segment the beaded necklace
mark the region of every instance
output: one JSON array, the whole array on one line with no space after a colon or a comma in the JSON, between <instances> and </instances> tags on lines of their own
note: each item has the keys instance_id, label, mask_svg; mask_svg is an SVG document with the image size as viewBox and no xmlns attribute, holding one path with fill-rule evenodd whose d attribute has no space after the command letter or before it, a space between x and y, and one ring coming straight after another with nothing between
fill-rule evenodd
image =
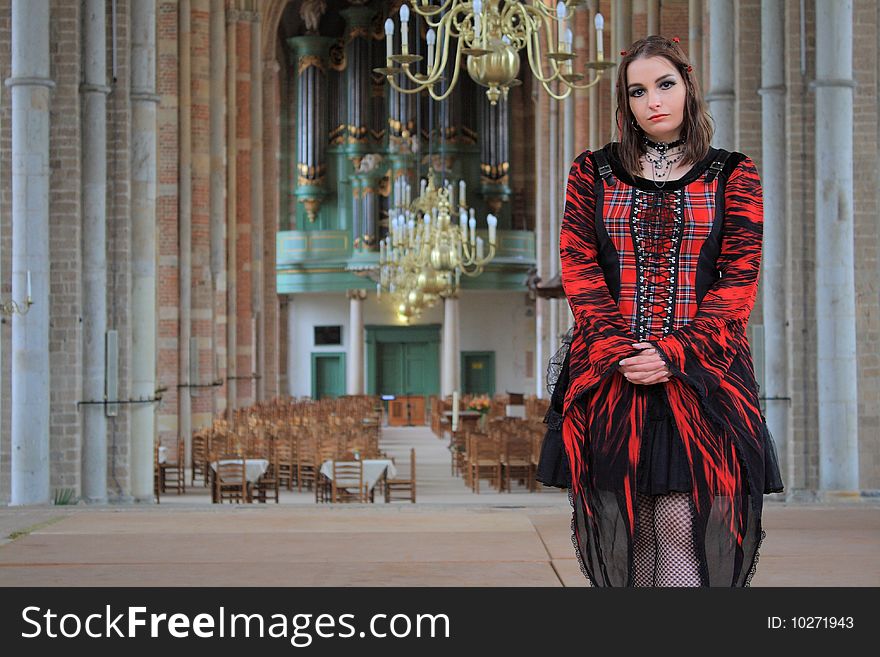
<instances>
[{"instance_id":1,"label":"beaded necklace","mask_svg":"<svg viewBox=\"0 0 880 657\"><path fill-rule=\"evenodd\" d=\"M686 144L683 138L672 142L655 142L649 139L645 136L643 139L643 145L645 148L645 160L652 165L653 176L652 180L657 188L661 189L665 186L669 174L673 165L680 161L684 155L684 149L671 156L670 151Z\"/></svg>"}]
</instances>

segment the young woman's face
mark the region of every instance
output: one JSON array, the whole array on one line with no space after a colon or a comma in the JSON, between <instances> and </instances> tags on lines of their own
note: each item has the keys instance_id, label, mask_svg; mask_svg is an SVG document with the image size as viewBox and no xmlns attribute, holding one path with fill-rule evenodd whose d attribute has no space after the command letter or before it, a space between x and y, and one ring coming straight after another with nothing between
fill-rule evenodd
<instances>
[{"instance_id":1,"label":"young woman's face","mask_svg":"<svg viewBox=\"0 0 880 657\"><path fill-rule=\"evenodd\" d=\"M678 139L683 122L686 99L686 90L684 81L672 63L664 57L655 57L635 59L629 64L626 72L627 82L627 90L630 108L639 127L654 141L670 142Z\"/></svg>"}]
</instances>

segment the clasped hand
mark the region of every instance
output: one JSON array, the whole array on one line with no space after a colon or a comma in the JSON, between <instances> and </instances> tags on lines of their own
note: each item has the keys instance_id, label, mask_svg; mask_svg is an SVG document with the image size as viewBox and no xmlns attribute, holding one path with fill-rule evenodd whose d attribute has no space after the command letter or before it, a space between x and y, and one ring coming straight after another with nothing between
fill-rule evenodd
<instances>
[{"instance_id":1,"label":"clasped hand","mask_svg":"<svg viewBox=\"0 0 880 657\"><path fill-rule=\"evenodd\" d=\"M648 342L642 342L631 345L641 351L637 355L628 357L620 361L619 371L624 375L629 382L641 385L649 385L657 383L664 383L670 381L671 375L666 364L657 352L656 348Z\"/></svg>"}]
</instances>

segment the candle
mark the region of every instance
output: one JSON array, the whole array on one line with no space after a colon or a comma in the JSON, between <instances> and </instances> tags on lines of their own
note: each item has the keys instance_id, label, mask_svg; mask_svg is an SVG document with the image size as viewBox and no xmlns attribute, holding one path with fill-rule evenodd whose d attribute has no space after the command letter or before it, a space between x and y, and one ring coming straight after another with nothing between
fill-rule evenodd
<instances>
[{"instance_id":1,"label":"candle","mask_svg":"<svg viewBox=\"0 0 880 657\"><path fill-rule=\"evenodd\" d=\"M565 35L565 42L566 48L565 52L569 53L573 53L573 33L571 28L567 28ZM572 70L572 60L568 59L565 63L566 72L571 74Z\"/></svg>"},{"instance_id":2,"label":"candle","mask_svg":"<svg viewBox=\"0 0 880 657\"><path fill-rule=\"evenodd\" d=\"M393 54L393 45L394 23L392 19L387 18L384 25L386 38L386 52L387 66L391 68L392 64L391 58Z\"/></svg>"},{"instance_id":3,"label":"candle","mask_svg":"<svg viewBox=\"0 0 880 657\"><path fill-rule=\"evenodd\" d=\"M463 178L459 183L459 204L462 208L466 206L466 184Z\"/></svg>"},{"instance_id":4,"label":"candle","mask_svg":"<svg viewBox=\"0 0 880 657\"><path fill-rule=\"evenodd\" d=\"M408 24L410 13L408 5L405 3L401 5L399 13L401 25L401 30L402 50L403 54L408 54Z\"/></svg>"},{"instance_id":5,"label":"candle","mask_svg":"<svg viewBox=\"0 0 880 657\"><path fill-rule=\"evenodd\" d=\"M427 48L427 68L429 72L433 68L434 56L434 48L436 40L436 35L434 29L429 29L426 34Z\"/></svg>"},{"instance_id":6,"label":"candle","mask_svg":"<svg viewBox=\"0 0 880 657\"><path fill-rule=\"evenodd\" d=\"M484 244L482 238L478 237L476 239L476 251L478 260L482 260L484 255Z\"/></svg>"},{"instance_id":7,"label":"candle","mask_svg":"<svg viewBox=\"0 0 880 657\"><path fill-rule=\"evenodd\" d=\"M469 240L472 245L475 243L476 235L476 221L474 217L469 218L469 229L470 235Z\"/></svg>"},{"instance_id":8,"label":"candle","mask_svg":"<svg viewBox=\"0 0 880 657\"><path fill-rule=\"evenodd\" d=\"M467 241L468 223L468 216L466 211L462 208L459 215L461 238L463 241Z\"/></svg>"},{"instance_id":9,"label":"candle","mask_svg":"<svg viewBox=\"0 0 880 657\"><path fill-rule=\"evenodd\" d=\"M480 26L480 15L483 10L483 3L479 0L474 0L474 36L476 37L475 41L480 41L481 24ZM474 44L476 47L477 43L475 42Z\"/></svg>"},{"instance_id":10,"label":"candle","mask_svg":"<svg viewBox=\"0 0 880 657\"><path fill-rule=\"evenodd\" d=\"M452 431L457 431L459 422L459 395L458 391L453 391L452 402Z\"/></svg>"},{"instance_id":11,"label":"candle","mask_svg":"<svg viewBox=\"0 0 880 657\"><path fill-rule=\"evenodd\" d=\"M556 10L558 23L557 24L557 36L560 52L564 52L564 39L566 27L565 19L566 13L566 8L564 2L561 0L557 3Z\"/></svg>"},{"instance_id":12,"label":"candle","mask_svg":"<svg viewBox=\"0 0 880 657\"><path fill-rule=\"evenodd\" d=\"M491 245L495 245L496 239L497 217L493 214L487 214L487 221L488 226L489 244Z\"/></svg>"},{"instance_id":13,"label":"candle","mask_svg":"<svg viewBox=\"0 0 880 657\"><path fill-rule=\"evenodd\" d=\"M32 296L31 281L31 274L30 270L27 270L26 279L27 295L27 299L30 300Z\"/></svg>"},{"instance_id":14,"label":"candle","mask_svg":"<svg viewBox=\"0 0 880 657\"><path fill-rule=\"evenodd\" d=\"M597 61L602 61L603 57L603 37L604 19L601 13L596 13L595 20L595 26L597 33L596 41L597 53Z\"/></svg>"}]
</instances>

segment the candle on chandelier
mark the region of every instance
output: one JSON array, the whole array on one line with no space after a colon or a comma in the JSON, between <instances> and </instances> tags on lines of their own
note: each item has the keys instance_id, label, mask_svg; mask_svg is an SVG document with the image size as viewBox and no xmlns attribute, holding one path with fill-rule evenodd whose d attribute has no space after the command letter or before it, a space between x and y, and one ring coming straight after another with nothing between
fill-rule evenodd
<instances>
[{"instance_id":1,"label":"candle on chandelier","mask_svg":"<svg viewBox=\"0 0 880 657\"><path fill-rule=\"evenodd\" d=\"M459 180L459 204L462 208L466 206L466 184L464 179Z\"/></svg>"},{"instance_id":2,"label":"candle on chandelier","mask_svg":"<svg viewBox=\"0 0 880 657\"><path fill-rule=\"evenodd\" d=\"M410 15L410 11L408 5L405 3L401 5L399 15L400 16L401 28L402 54L408 54L408 23Z\"/></svg>"},{"instance_id":3,"label":"candle on chandelier","mask_svg":"<svg viewBox=\"0 0 880 657\"><path fill-rule=\"evenodd\" d=\"M433 69L434 57L434 50L436 39L436 35L434 29L429 29L426 34L427 48L427 68L429 71Z\"/></svg>"},{"instance_id":4,"label":"candle on chandelier","mask_svg":"<svg viewBox=\"0 0 880 657\"><path fill-rule=\"evenodd\" d=\"M565 52L565 39L564 39L566 27L566 23L565 19L566 13L566 8L565 3L561 0L556 4L556 11L558 23L557 24L558 31L557 32L558 48L560 52Z\"/></svg>"},{"instance_id":5,"label":"candle on chandelier","mask_svg":"<svg viewBox=\"0 0 880 657\"><path fill-rule=\"evenodd\" d=\"M496 242L497 218L494 214L489 213L487 216L488 232L489 244L493 246Z\"/></svg>"},{"instance_id":6,"label":"candle on chandelier","mask_svg":"<svg viewBox=\"0 0 880 657\"><path fill-rule=\"evenodd\" d=\"M424 196L427 188L427 180L423 178L420 181L420 196Z\"/></svg>"},{"instance_id":7,"label":"candle on chandelier","mask_svg":"<svg viewBox=\"0 0 880 657\"><path fill-rule=\"evenodd\" d=\"M469 242L474 245L476 237L476 219L472 216L469 220Z\"/></svg>"},{"instance_id":8,"label":"candle on chandelier","mask_svg":"<svg viewBox=\"0 0 880 657\"><path fill-rule=\"evenodd\" d=\"M468 215L465 209L462 208L459 215L460 224L461 238L463 241L467 241L468 229Z\"/></svg>"},{"instance_id":9,"label":"candle on chandelier","mask_svg":"<svg viewBox=\"0 0 880 657\"><path fill-rule=\"evenodd\" d=\"M565 52L569 53L573 53L573 33L571 28L567 28L565 35L565 42L566 48ZM565 63L566 72L571 74L572 70L572 60L568 59Z\"/></svg>"},{"instance_id":10,"label":"candle on chandelier","mask_svg":"<svg viewBox=\"0 0 880 657\"><path fill-rule=\"evenodd\" d=\"M387 66L391 68L392 64L391 58L393 54L393 44L394 24L393 19L389 18L385 20L384 28L386 39L386 52Z\"/></svg>"},{"instance_id":11,"label":"candle on chandelier","mask_svg":"<svg viewBox=\"0 0 880 657\"><path fill-rule=\"evenodd\" d=\"M597 34L596 39L597 57L597 61L603 61L603 38L604 18L601 13L597 12L595 18L595 26Z\"/></svg>"},{"instance_id":12,"label":"candle on chandelier","mask_svg":"<svg viewBox=\"0 0 880 657\"><path fill-rule=\"evenodd\" d=\"M478 237L476 239L476 249L477 259L482 261L484 254L484 244L482 238Z\"/></svg>"},{"instance_id":13,"label":"candle on chandelier","mask_svg":"<svg viewBox=\"0 0 880 657\"><path fill-rule=\"evenodd\" d=\"M480 40L481 36L481 20L482 4L481 0L473 0L474 27L475 39L475 43Z\"/></svg>"}]
</instances>

